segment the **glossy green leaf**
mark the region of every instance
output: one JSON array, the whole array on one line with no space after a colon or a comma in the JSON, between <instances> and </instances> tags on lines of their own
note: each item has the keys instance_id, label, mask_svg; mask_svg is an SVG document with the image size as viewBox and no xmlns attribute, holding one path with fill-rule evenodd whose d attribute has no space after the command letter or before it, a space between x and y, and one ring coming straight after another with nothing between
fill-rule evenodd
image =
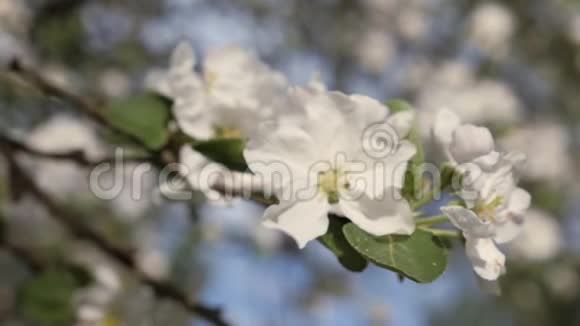
<instances>
[{"instance_id":1,"label":"glossy green leaf","mask_svg":"<svg viewBox=\"0 0 580 326\"><path fill-rule=\"evenodd\" d=\"M240 171L247 171L247 165L243 156L243 152L245 145L245 140L234 138L217 138L206 141L199 142L193 145L194 149L213 161L220 163L233 170Z\"/></svg>"},{"instance_id":2,"label":"glossy green leaf","mask_svg":"<svg viewBox=\"0 0 580 326\"><path fill-rule=\"evenodd\" d=\"M391 270L419 283L427 283L432 282L442 275L446 268L448 251L445 243L440 239L425 231L418 229L410 236L392 235L377 237L371 235L362 230L352 223L349 223L343 226L343 231L347 240L359 253L378 266Z\"/></svg>"},{"instance_id":3,"label":"glossy green leaf","mask_svg":"<svg viewBox=\"0 0 580 326\"><path fill-rule=\"evenodd\" d=\"M157 150L163 147L167 142L169 138L169 132L167 128L167 124L170 116L170 103L166 99L154 94L144 94L138 96L114 100L102 111L104 116L111 124L138 139L150 149Z\"/></svg>"},{"instance_id":4,"label":"glossy green leaf","mask_svg":"<svg viewBox=\"0 0 580 326\"><path fill-rule=\"evenodd\" d=\"M342 229L345 224L349 222L347 219L336 216L329 216L330 221L329 228L326 234L317 239L327 248L334 253L341 264L350 271L357 272L361 272L366 268L368 264L367 260L363 257L349 244L344 235Z\"/></svg>"}]
</instances>

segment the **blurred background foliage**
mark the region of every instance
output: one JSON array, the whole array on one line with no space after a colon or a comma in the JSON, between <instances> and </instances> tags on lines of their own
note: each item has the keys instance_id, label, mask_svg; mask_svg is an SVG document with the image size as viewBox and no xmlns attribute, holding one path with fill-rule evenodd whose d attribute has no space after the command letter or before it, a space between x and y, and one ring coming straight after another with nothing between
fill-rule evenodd
<instances>
[{"instance_id":1,"label":"blurred background foliage","mask_svg":"<svg viewBox=\"0 0 580 326\"><path fill-rule=\"evenodd\" d=\"M128 188L113 200L99 201L90 193L87 183L88 168L72 162L13 152L9 159L0 158L0 325L167 325L206 324L174 301L161 299L118 260L106 255L91 241L63 226L49 209L25 188L20 173L29 173L38 186L84 224L135 257L135 268L149 278L170 283L195 300L223 308L223 318L236 325L580 325L580 200L576 169L580 161L580 0L457 1L453 0L263 0L0 0L0 132L38 150L59 152L77 150L94 160L113 153L114 144L128 144L95 125L69 104L46 96L7 70L15 58L28 65L56 85L99 103L127 103L127 97L145 93L150 80L166 66L170 51L180 40L189 40L201 57L210 48L234 44L251 49L295 83L303 84L317 73L332 89L369 95L379 99L404 98L421 111L425 131L435 111L444 106L458 112L466 121L493 127L503 148L525 152L530 159L521 181L535 198L524 234L508 248L508 274L501 280L502 297L482 293L460 249L454 253L448 273L431 285L417 285L371 267L359 275L347 271L317 242L300 253L285 236L259 227L260 205L239 201L232 207L209 207L197 199L186 203L161 201L154 173L144 175L140 200L133 199ZM143 119L144 130L165 118ZM156 147L167 135L159 135L150 142ZM124 172L132 172L138 165L126 164ZM13 159L24 167L24 171L15 170Z\"/></svg>"}]
</instances>

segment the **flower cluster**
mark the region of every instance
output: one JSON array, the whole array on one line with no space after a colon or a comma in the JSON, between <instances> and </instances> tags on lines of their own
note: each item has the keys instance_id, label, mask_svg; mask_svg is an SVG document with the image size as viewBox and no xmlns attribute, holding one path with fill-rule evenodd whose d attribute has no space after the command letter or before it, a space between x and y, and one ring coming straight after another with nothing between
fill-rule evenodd
<instances>
[{"instance_id":1,"label":"flower cluster","mask_svg":"<svg viewBox=\"0 0 580 326\"><path fill-rule=\"evenodd\" d=\"M201 68L196 70L196 59L192 47L181 43L173 52L169 69L156 86L155 90L173 100L173 112L182 131L195 140L222 139L242 139L246 144L243 153L249 172L264 188L264 193L277 199L265 210L263 224L267 227L281 230L294 238L299 247L327 233L333 215L345 217L368 234L378 237L388 235L412 235L416 229L416 218L422 213L414 211L413 199L403 194L411 161L419 151L417 141L409 136L416 124L415 112L411 110L395 110L367 96L346 94L336 91L328 91L320 81L313 81L307 86L291 86L282 74L273 70L259 60L256 55L238 48L225 48L209 52ZM524 159L520 154L496 152L492 134L486 128L462 124L454 113L444 110L439 112L433 124L432 134L450 163L462 176L461 188L452 190L459 200L440 208L453 225L461 230L466 241L467 254L479 276L488 280L497 279L504 270L505 257L494 244L512 240L521 228L524 213L530 205L530 194L517 186L517 174ZM209 194L215 191L208 182L206 187L199 187L200 170L211 164L215 173L227 168L195 152L190 145L184 145L181 154L182 164L190 168L187 177L192 186Z\"/></svg>"},{"instance_id":2,"label":"flower cluster","mask_svg":"<svg viewBox=\"0 0 580 326\"><path fill-rule=\"evenodd\" d=\"M450 162L463 172L463 179L459 195L464 205L449 205L441 208L455 226L461 229L466 240L466 250L477 274L484 279L496 280L505 271L505 256L496 248L495 243L505 243L514 239L518 234L524 221L522 217L530 205L531 197L525 190L517 187L517 175L526 157L513 153L501 153L495 150L494 141L488 129L467 124L461 125L458 117L450 111L442 110L434 123L433 134L442 147Z\"/></svg>"}]
</instances>

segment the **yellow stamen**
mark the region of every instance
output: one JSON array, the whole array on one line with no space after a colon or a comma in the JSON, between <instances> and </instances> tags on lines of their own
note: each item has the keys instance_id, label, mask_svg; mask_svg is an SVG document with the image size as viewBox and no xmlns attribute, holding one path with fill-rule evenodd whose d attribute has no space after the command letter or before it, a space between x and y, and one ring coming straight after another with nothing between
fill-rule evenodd
<instances>
[{"instance_id":1,"label":"yellow stamen","mask_svg":"<svg viewBox=\"0 0 580 326\"><path fill-rule=\"evenodd\" d=\"M497 208L503 204L505 198L498 196L488 203L484 203L480 202L475 206L474 210L477 214L479 216L486 220L493 222L497 221L496 215L495 217Z\"/></svg>"},{"instance_id":2,"label":"yellow stamen","mask_svg":"<svg viewBox=\"0 0 580 326\"><path fill-rule=\"evenodd\" d=\"M242 138L242 134L240 130L238 128L228 127L219 126L214 128L216 137L218 138L227 139L235 139Z\"/></svg>"},{"instance_id":3,"label":"yellow stamen","mask_svg":"<svg viewBox=\"0 0 580 326\"><path fill-rule=\"evenodd\" d=\"M203 74L205 82L206 82L206 86L208 90L212 88L217 80L218 78L218 74L212 71L206 70L205 70Z\"/></svg>"},{"instance_id":4,"label":"yellow stamen","mask_svg":"<svg viewBox=\"0 0 580 326\"><path fill-rule=\"evenodd\" d=\"M339 191L341 190L348 189L348 183L343 172L335 169L332 169L327 171L319 173L318 180L318 184L320 188L323 192L327 194L329 203L334 204L339 201Z\"/></svg>"}]
</instances>

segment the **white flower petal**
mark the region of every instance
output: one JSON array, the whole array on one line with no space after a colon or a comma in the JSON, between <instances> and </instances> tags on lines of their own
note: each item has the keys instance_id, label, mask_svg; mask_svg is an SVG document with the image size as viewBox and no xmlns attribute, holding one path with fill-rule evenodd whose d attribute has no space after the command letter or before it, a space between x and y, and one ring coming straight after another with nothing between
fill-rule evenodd
<instances>
[{"instance_id":1,"label":"white flower petal","mask_svg":"<svg viewBox=\"0 0 580 326\"><path fill-rule=\"evenodd\" d=\"M349 122L356 122L352 120L360 120L360 127L365 128L374 123L384 122L388 112L387 107L375 99L362 95L351 95L347 97L343 94L338 92L333 92L336 100L338 94L342 94L342 97L349 99L345 106L349 106L348 102L351 102L351 105L354 104L354 110L348 113L351 113Z\"/></svg>"},{"instance_id":2,"label":"white flower petal","mask_svg":"<svg viewBox=\"0 0 580 326\"><path fill-rule=\"evenodd\" d=\"M347 168L351 172L348 176L349 182L356 192L360 193L365 192L367 196L371 198L382 197L384 189L393 188L399 189L403 188L407 168L409 161L416 153L416 146L407 140L403 140L395 152L381 159L371 157L365 153L360 157L353 160L351 169ZM354 172L361 166L361 161L366 170L359 173Z\"/></svg>"},{"instance_id":3,"label":"white flower petal","mask_svg":"<svg viewBox=\"0 0 580 326\"><path fill-rule=\"evenodd\" d=\"M520 188L516 188L511 195L508 202L506 212L503 213L502 219L503 221L496 223L496 233L494 240L499 243L505 243L511 241L519 235L523 228L524 220L523 213L530 207L531 197L528 192Z\"/></svg>"},{"instance_id":4,"label":"white flower petal","mask_svg":"<svg viewBox=\"0 0 580 326\"><path fill-rule=\"evenodd\" d=\"M317 161L318 148L314 143L313 138L303 130L292 126L286 125L279 126L275 125L264 125L262 131L248 142L244 150L244 157L251 171L258 175L262 176L266 183L278 173L278 177L289 178L302 178L306 176L310 167L309 165Z\"/></svg>"},{"instance_id":5,"label":"white flower petal","mask_svg":"<svg viewBox=\"0 0 580 326\"><path fill-rule=\"evenodd\" d=\"M520 214L526 211L530 207L531 203L531 195L525 190L521 188L517 188L513 190L509 199L508 208L509 211L516 214Z\"/></svg>"},{"instance_id":6,"label":"white flower petal","mask_svg":"<svg viewBox=\"0 0 580 326\"><path fill-rule=\"evenodd\" d=\"M187 72L193 73L192 69L193 70L196 60L194 52L190 44L186 42L180 42L177 46L173 51L170 58L170 66L172 71Z\"/></svg>"},{"instance_id":7,"label":"white flower petal","mask_svg":"<svg viewBox=\"0 0 580 326\"><path fill-rule=\"evenodd\" d=\"M184 133L196 139L206 140L214 136L212 116L209 115L204 111L212 104L203 96L195 98L184 98L186 99L179 98L175 99L173 106L173 110L177 123Z\"/></svg>"},{"instance_id":8,"label":"white flower petal","mask_svg":"<svg viewBox=\"0 0 580 326\"><path fill-rule=\"evenodd\" d=\"M411 234L415 228L413 213L407 201L401 197L394 189L390 189L385 192L383 199L372 199L363 194L359 199L349 200L346 198L340 198L338 205L338 209L340 213L349 219L360 228L373 235L378 236L393 234ZM394 198L397 194L400 199Z\"/></svg>"},{"instance_id":9,"label":"white flower petal","mask_svg":"<svg viewBox=\"0 0 580 326\"><path fill-rule=\"evenodd\" d=\"M388 125L394 128L400 138L406 137L409 133L412 127L415 120L415 112L413 111L407 110L405 111L398 112L389 116L387 120Z\"/></svg>"},{"instance_id":10,"label":"white flower petal","mask_svg":"<svg viewBox=\"0 0 580 326\"><path fill-rule=\"evenodd\" d=\"M450 153L457 162L462 163L468 162L481 156L491 153L494 149L494 143L493 138L490 132L487 128L470 125L462 125L454 131L450 148Z\"/></svg>"},{"instance_id":11,"label":"white flower petal","mask_svg":"<svg viewBox=\"0 0 580 326\"><path fill-rule=\"evenodd\" d=\"M308 242L326 233L328 228L329 221L327 215L329 211L329 205L325 196L319 195L308 201L285 202L270 206L264 213L264 218L263 225L269 228L281 230L294 238L300 248L304 248Z\"/></svg>"},{"instance_id":12,"label":"white flower petal","mask_svg":"<svg viewBox=\"0 0 580 326\"><path fill-rule=\"evenodd\" d=\"M438 112L433 126L433 136L443 147L447 147L451 144L454 131L459 127L461 123L460 119L457 114L447 109L443 109Z\"/></svg>"},{"instance_id":13,"label":"white flower petal","mask_svg":"<svg viewBox=\"0 0 580 326\"><path fill-rule=\"evenodd\" d=\"M489 170L493 168L500 160L501 155L500 153L496 151L492 151L492 152L486 155L477 158L472 162L477 165L482 169L485 170Z\"/></svg>"},{"instance_id":14,"label":"white flower petal","mask_svg":"<svg viewBox=\"0 0 580 326\"><path fill-rule=\"evenodd\" d=\"M525 222L522 228L522 232L508 245L508 256L511 256L535 262L544 262L556 256L560 251L564 242L558 221L553 217L540 210L531 209L526 215Z\"/></svg>"},{"instance_id":15,"label":"white flower petal","mask_svg":"<svg viewBox=\"0 0 580 326\"><path fill-rule=\"evenodd\" d=\"M185 145L180 148L180 158L179 173L186 178L192 189L201 191L210 202L222 202L222 198L221 194L212 188L216 181L223 175L229 172L223 165L210 161L206 157L192 149L189 145Z\"/></svg>"},{"instance_id":16,"label":"white flower petal","mask_svg":"<svg viewBox=\"0 0 580 326\"><path fill-rule=\"evenodd\" d=\"M523 228L524 220L518 216L513 217L509 218L502 222L495 223L495 235L492 239L498 243L506 243L511 241L519 235Z\"/></svg>"},{"instance_id":17,"label":"white flower petal","mask_svg":"<svg viewBox=\"0 0 580 326\"><path fill-rule=\"evenodd\" d=\"M491 239L483 239L466 237L466 253L471 262L476 273L483 279L491 281L496 280L499 276L505 272L505 257L503 253L501 253Z\"/></svg>"},{"instance_id":18,"label":"white flower petal","mask_svg":"<svg viewBox=\"0 0 580 326\"><path fill-rule=\"evenodd\" d=\"M457 228L461 229L466 237L488 238L494 235L494 227L491 223L482 221L473 211L459 206L447 206L441 208L441 210Z\"/></svg>"},{"instance_id":19,"label":"white flower petal","mask_svg":"<svg viewBox=\"0 0 580 326\"><path fill-rule=\"evenodd\" d=\"M323 92L327 91L327 88L324 82L321 77L320 73L316 73L311 76L311 77L305 89L310 91L313 92Z\"/></svg>"},{"instance_id":20,"label":"white flower petal","mask_svg":"<svg viewBox=\"0 0 580 326\"><path fill-rule=\"evenodd\" d=\"M386 157L384 161L384 174L387 179L384 187L393 187L399 189L403 188L406 171L410 159L414 157L417 152L417 149L415 145L409 141L403 139L400 143L396 152ZM375 174L376 178L379 174Z\"/></svg>"}]
</instances>

